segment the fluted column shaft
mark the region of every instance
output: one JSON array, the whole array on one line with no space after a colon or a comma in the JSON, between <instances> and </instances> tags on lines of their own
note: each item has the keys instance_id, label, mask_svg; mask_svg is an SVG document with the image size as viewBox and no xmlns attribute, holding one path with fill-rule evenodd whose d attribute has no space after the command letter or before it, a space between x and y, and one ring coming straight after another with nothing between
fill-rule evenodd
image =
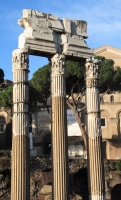
<instances>
[{"instance_id":1,"label":"fluted column shaft","mask_svg":"<svg viewBox=\"0 0 121 200\"><path fill-rule=\"evenodd\" d=\"M11 200L29 200L30 198L30 185L29 164L29 128L28 107L29 91L28 82L28 63L29 63L27 50L22 49L18 49L13 51L12 55L13 69L13 122L13 128L12 149L12 168L11 189Z\"/></svg>"},{"instance_id":2,"label":"fluted column shaft","mask_svg":"<svg viewBox=\"0 0 121 200\"><path fill-rule=\"evenodd\" d=\"M99 92L98 87L98 72L99 62L100 61L96 60L87 59L85 67L86 90L86 124L87 140L87 144L88 164L88 178L89 194L90 200L105 200L105 194L104 175L104 170L102 152L102 135L101 131L100 114Z\"/></svg>"},{"instance_id":3,"label":"fluted column shaft","mask_svg":"<svg viewBox=\"0 0 121 200\"><path fill-rule=\"evenodd\" d=\"M66 99L66 95L65 74L65 57L62 55L57 54L50 60L52 61L51 82L52 103L52 167L53 177L52 181L53 187L52 192L53 200L68 200L68 164L67 135L67 128Z\"/></svg>"}]
</instances>

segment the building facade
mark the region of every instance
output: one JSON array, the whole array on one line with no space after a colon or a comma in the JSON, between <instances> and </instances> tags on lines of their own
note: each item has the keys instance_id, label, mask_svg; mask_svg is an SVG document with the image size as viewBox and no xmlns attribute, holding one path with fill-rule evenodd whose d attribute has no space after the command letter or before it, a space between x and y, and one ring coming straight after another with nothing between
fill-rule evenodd
<instances>
[{"instance_id":1,"label":"building facade","mask_svg":"<svg viewBox=\"0 0 121 200\"><path fill-rule=\"evenodd\" d=\"M114 67L119 66L121 67L121 49L116 48L108 45L103 45L105 46L102 46L98 48L94 49L94 55L97 56L103 56L108 59L112 59L114 62Z\"/></svg>"},{"instance_id":2,"label":"building facade","mask_svg":"<svg viewBox=\"0 0 121 200\"><path fill-rule=\"evenodd\" d=\"M40 108L39 110L32 114L32 130L33 140L33 149L30 149L30 155L33 157L37 156L41 156L45 157L47 156L51 156L51 120L49 116L48 112L46 108ZM83 157L83 155L86 159L86 153L83 140L82 137L82 135L77 122L74 114L72 110L68 109L67 110L67 118L68 126L67 124L68 134L68 153L69 157L73 158L78 157Z\"/></svg>"},{"instance_id":3,"label":"building facade","mask_svg":"<svg viewBox=\"0 0 121 200\"><path fill-rule=\"evenodd\" d=\"M104 158L113 160L117 159L121 159L121 92L120 92L116 91L118 92L114 92L111 94L106 94L101 97L100 98L101 119L101 121L102 134L104 149L103 147L104 153ZM104 45L104 46L98 48L94 50L95 57L96 56L103 56L107 59L111 59L114 60L114 67L118 66L121 67L121 49L116 48L108 45Z\"/></svg>"}]
</instances>

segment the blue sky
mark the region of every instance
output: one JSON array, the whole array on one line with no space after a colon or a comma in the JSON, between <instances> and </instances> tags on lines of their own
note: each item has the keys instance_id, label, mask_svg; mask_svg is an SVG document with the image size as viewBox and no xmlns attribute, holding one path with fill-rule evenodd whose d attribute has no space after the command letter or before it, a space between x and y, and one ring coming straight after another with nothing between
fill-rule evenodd
<instances>
[{"instance_id":1,"label":"blue sky","mask_svg":"<svg viewBox=\"0 0 121 200\"><path fill-rule=\"evenodd\" d=\"M35 0L18 0L20 1L14 0L0 0L0 66L4 71L5 75L5 79L9 79L12 80L12 64L11 59L13 50L18 48L18 36L24 31L17 23L18 19L22 19L22 9L33 9L38 11L52 14L57 15L61 18L68 18L87 21L88 25L87 34L88 32L89 38L85 40L90 48L97 48L106 44L116 47L121 49L121 0L99 0L101 1L93 0ZM29 79L31 79L34 72L40 67L48 63L48 60L45 58L33 56L30 56L30 67Z\"/></svg>"}]
</instances>

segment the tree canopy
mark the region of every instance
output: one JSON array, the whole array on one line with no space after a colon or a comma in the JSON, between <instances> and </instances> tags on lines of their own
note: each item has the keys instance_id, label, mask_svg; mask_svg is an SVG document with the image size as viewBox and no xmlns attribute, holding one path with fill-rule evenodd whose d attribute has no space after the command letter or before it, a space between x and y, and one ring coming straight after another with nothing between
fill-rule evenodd
<instances>
[{"instance_id":1,"label":"tree canopy","mask_svg":"<svg viewBox=\"0 0 121 200\"><path fill-rule=\"evenodd\" d=\"M4 72L0 67L0 84L4 82Z\"/></svg>"},{"instance_id":2,"label":"tree canopy","mask_svg":"<svg viewBox=\"0 0 121 200\"><path fill-rule=\"evenodd\" d=\"M114 61L110 59L105 59L105 57L98 57L100 56L94 58L101 60L101 64L98 79L99 77L99 86L100 92L104 92L109 88L114 91L121 91L121 68L117 66L118 67L114 68ZM81 90L84 86L84 79L83 72L82 68L78 62L68 61L66 61L66 93L70 95L71 90L74 85L78 82L78 83L74 89L74 93L81 92ZM50 69L50 65L48 64L39 69L34 73L33 77L30 82L32 87L34 88L46 97L48 97L50 94L50 75L51 71Z\"/></svg>"},{"instance_id":3,"label":"tree canopy","mask_svg":"<svg viewBox=\"0 0 121 200\"><path fill-rule=\"evenodd\" d=\"M46 98L48 98L50 96L51 88L50 80L51 78L51 69L50 64L44 66L43 67L38 69L33 75L33 77L30 81L30 85L40 93ZM69 94L73 86L74 85L78 82L77 86L75 88L75 92L77 92L77 87L79 92L79 85L82 86L84 86L84 80L82 68L80 66L78 62L68 61L66 63L66 93Z\"/></svg>"},{"instance_id":4,"label":"tree canopy","mask_svg":"<svg viewBox=\"0 0 121 200\"><path fill-rule=\"evenodd\" d=\"M34 89L39 92L39 94L43 95L46 99L50 96L50 86L51 88L50 83L50 68L49 64L44 66L43 67L38 69L33 75L33 77L30 81L31 90L35 90Z\"/></svg>"},{"instance_id":5,"label":"tree canopy","mask_svg":"<svg viewBox=\"0 0 121 200\"><path fill-rule=\"evenodd\" d=\"M118 66L114 68L114 61L110 59L105 59L105 57L101 57L97 56L96 58L100 60L101 60L101 64L98 79L99 77L99 85L100 93L103 92L105 92L108 88L113 91L121 91L121 68Z\"/></svg>"},{"instance_id":6,"label":"tree canopy","mask_svg":"<svg viewBox=\"0 0 121 200\"><path fill-rule=\"evenodd\" d=\"M29 102L31 106L33 101L37 101L37 100L42 102L48 100L46 99L50 96L51 88L51 83L50 85L51 79L50 81L51 69L50 64L48 64L39 69L33 74L33 78L29 81ZM95 57L100 60L101 60L101 65L99 75L99 86L100 92L104 92L109 88L114 91L121 91L121 68L119 67L114 68L114 61L110 59L106 59L103 57ZM71 96L71 90L74 85L76 85L74 88L74 93L81 92L83 87L84 87L84 79L83 72L82 68L78 62L68 61L66 61L66 93ZM0 106L7 108L12 106L12 86L5 88L4 91L0 91ZM0 70L2 75L0 76L4 78L4 74L3 70Z\"/></svg>"},{"instance_id":7,"label":"tree canopy","mask_svg":"<svg viewBox=\"0 0 121 200\"><path fill-rule=\"evenodd\" d=\"M66 100L68 106L72 109L74 113L79 126L84 140L85 145L86 147L86 140L85 127L79 114L80 111L78 111L76 100L80 100L74 98L74 93L78 94L82 92L84 95L84 82L83 69L78 62L66 61L66 95L67 93L68 97ZM49 110L47 104L47 100L50 95L51 91L51 69L50 64L48 64L39 69L34 73L33 77L29 82L29 104L31 109L35 107L34 106L33 103L38 101L43 103L46 104L49 113ZM95 57L102 61L101 63L100 70L98 78L99 78L99 88L101 93L106 92L108 88L111 91L121 91L121 68L119 67L114 68L114 61L110 59L106 59L103 57ZM0 92L0 106L5 108L6 109L11 108L12 106L12 87L9 87L4 89L5 90ZM80 110L84 109L84 105L82 103L82 109ZM69 99L70 95L72 97Z\"/></svg>"},{"instance_id":8,"label":"tree canopy","mask_svg":"<svg viewBox=\"0 0 121 200\"><path fill-rule=\"evenodd\" d=\"M4 90L0 92L0 107L4 107L4 109L10 109L12 107L13 99L13 88L14 87L10 86L4 89Z\"/></svg>"}]
</instances>

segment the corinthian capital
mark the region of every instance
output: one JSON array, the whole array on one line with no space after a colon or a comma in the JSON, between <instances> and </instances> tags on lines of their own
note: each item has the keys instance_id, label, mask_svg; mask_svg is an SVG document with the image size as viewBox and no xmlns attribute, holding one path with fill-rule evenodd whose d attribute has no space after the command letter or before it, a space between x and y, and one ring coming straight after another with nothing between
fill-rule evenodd
<instances>
[{"instance_id":1,"label":"corinthian capital","mask_svg":"<svg viewBox=\"0 0 121 200\"><path fill-rule=\"evenodd\" d=\"M96 78L97 79L99 71L100 60L99 60L92 58L90 59L86 59L85 70L85 78Z\"/></svg>"},{"instance_id":2,"label":"corinthian capital","mask_svg":"<svg viewBox=\"0 0 121 200\"><path fill-rule=\"evenodd\" d=\"M52 64L52 74L64 74L65 72L65 56L61 54L58 54L54 55L52 59L51 58Z\"/></svg>"},{"instance_id":3,"label":"corinthian capital","mask_svg":"<svg viewBox=\"0 0 121 200\"><path fill-rule=\"evenodd\" d=\"M17 49L12 52L12 56L13 70L20 69L28 69L29 63L28 55L28 51L25 49Z\"/></svg>"}]
</instances>

